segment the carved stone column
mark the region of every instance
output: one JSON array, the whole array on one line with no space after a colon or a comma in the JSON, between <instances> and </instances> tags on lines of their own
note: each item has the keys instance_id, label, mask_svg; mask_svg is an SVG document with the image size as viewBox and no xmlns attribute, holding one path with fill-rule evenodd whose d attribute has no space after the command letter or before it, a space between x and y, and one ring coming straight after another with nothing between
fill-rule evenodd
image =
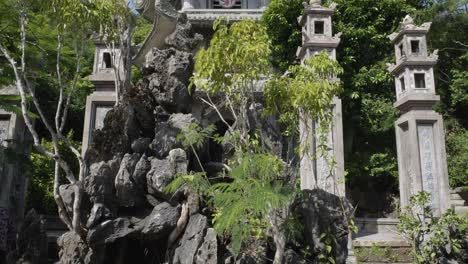
<instances>
[{"instance_id":1,"label":"carved stone column","mask_svg":"<svg viewBox=\"0 0 468 264\"><path fill-rule=\"evenodd\" d=\"M393 105L401 111L401 117L396 121L395 125L398 160L400 197L401 207L408 206L410 197L421 191L425 191L431 193L431 205L438 216L450 207L449 185L446 158L444 129L442 116L431 109L441 98L436 94L433 68L438 59L437 50L431 54L427 52L426 35L430 28L431 23L425 23L420 26L415 25L411 16L406 16L401 24L400 31L392 34L389 37L395 46L396 64L390 64L388 68L395 78L395 85L397 100Z\"/></svg>"},{"instance_id":2,"label":"carved stone column","mask_svg":"<svg viewBox=\"0 0 468 264\"><path fill-rule=\"evenodd\" d=\"M344 164L343 135L342 122L341 100L335 97L332 103L332 109L334 116L327 138L327 144L330 149L326 156L332 157L336 163L334 167L330 167L330 160L321 155L317 155L316 138L315 140L314 135L317 130L318 124L316 120L301 121L300 126L300 133L301 143L309 146L308 155L303 156L300 164L301 186L301 190L312 190L318 188L341 197L345 197ZM324 7L320 4L320 0L310 4L305 4L304 14L299 19L302 30L303 45L298 51L297 56L303 61L324 51L333 59L336 59L336 48L339 44L340 40L340 34L333 36L332 31L332 22L331 18L337 4L333 4L329 7Z\"/></svg>"}]
</instances>

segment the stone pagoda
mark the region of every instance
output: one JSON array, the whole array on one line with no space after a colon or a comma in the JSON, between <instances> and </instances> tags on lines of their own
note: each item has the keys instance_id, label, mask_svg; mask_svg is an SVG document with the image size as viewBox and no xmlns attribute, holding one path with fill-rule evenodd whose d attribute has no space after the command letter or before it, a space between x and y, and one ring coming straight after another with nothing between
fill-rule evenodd
<instances>
[{"instance_id":1,"label":"stone pagoda","mask_svg":"<svg viewBox=\"0 0 468 264\"><path fill-rule=\"evenodd\" d=\"M432 54L428 53L426 36L432 23L425 23L419 26L414 24L413 20L410 16L406 16L401 24L400 31L392 34L389 37L395 48L396 64L389 64L388 69L395 77L396 98L395 107L401 111L401 116L395 124L397 149L398 157L400 198L402 207L409 205L410 197L421 191L425 191L431 193L431 205L438 216L450 207L449 186L446 157L443 120L441 115L431 109L440 99L435 90L435 82L433 68L438 58L436 49Z\"/></svg>"},{"instance_id":2,"label":"stone pagoda","mask_svg":"<svg viewBox=\"0 0 468 264\"><path fill-rule=\"evenodd\" d=\"M119 61L119 54L118 50L113 52L109 49L105 43L101 41L95 41L95 47L96 45L93 69L93 74L88 78L95 85L95 90L92 94L88 96L86 102L85 119L82 144L82 153L84 154L92 141L92 134L93 130L102 128L103 126L104 119L108 111L111 110L114 105L116 100L115 87L115 77L113 64L115 60Z\"/></svg>"},{"instance_id":3,"label":"stone pagoda","mask_svg":"<svg viewBox=\"0 0 468 264\"><path fill-rule=\"evenodd\" d=\"M307 124L301 121L300 126L300 139L310 147L309 153L302 158L300 164L301 186L301 190L312 190L318 188L341 197L345 197L344 167L343 138L341 100L335 97L332 103L332 110L334 115L333 122L330 127L327 142L330 150L327 156L333 157L336 163L334 168L330 168L330 158L326 158L321 155L316 156L317 151L316 146L316 140L314 136L318 123L312 119ZM328 7L322 6L321 1L311 1L311 4L305 4L303 15L299 18L299 22L302 27L302 41L303 45L298 49L297 56L303 62L307 59L318 54L323 51L327 53L331 59L336 59L336 48L340 42L340 33L332 35L332 16L337 5L333 3Z\"/></svg>"}]
</instances>

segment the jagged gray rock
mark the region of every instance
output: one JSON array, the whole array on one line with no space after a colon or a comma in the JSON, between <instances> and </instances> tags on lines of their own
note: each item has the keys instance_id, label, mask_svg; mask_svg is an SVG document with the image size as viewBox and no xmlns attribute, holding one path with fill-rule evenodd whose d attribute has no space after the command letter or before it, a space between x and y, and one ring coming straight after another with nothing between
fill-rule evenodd
<instances>
[{"instance_id":1,"label":"jagged gray rock","mask_svg":"<svg viewBox=\"0 0 468 264\"><path fill-rule=\"evenodd\" d=\"M138 153L142 154L146 152L148 148L150 143L151 143L151 139L149 138L139 138L133 142L131 146L132 150L136 153Z\"/></svg>"},{"instance_id":2,"label":"jagged gray rock","mask_svg":"<svg viewBox=\"0 0 468 264\"><path fill-rule=\"evenodd\" d=\"M131 207L136 205L143 200L142 194L138 192L138 189L132 177L136 166L140 158L140 154L135 153L133 154L126 154L123 158L121 163L120 168L115 179L115 184L116 194L118 201L121 206L127 207Z\"/></svg>"},{"instance_id":3,"label":"jagged gray rock","mask_svg":"<svg viewBox=\"0 0 468 264\"><path fill-rule=\"evenodd\" d=\"M92 246L97 246L105 244L113 243L115 240L140 232L143 227L141 219L132 218L132 219L120 217L112 220L108 220L101 223L88 231L87 238L88 243Z\"/></svg>"},{"instance_id":4,"label":"jagged gray rock","mask_svg":"<svg viewBox=\"0 0 468 264\"><path fill-rule=\"evenodd\" d=\"M215 230L212 228L208 228L202 244L200 248L198 250L196 254L195 264L217 264L218 262L218 256L217 258L218 251L217 236Z\"/></svg>"},{"instance_id":5,"label":"jagged gray rock","mask_svg":"<svg viewBox=\"0 0 468 264\"><path fill-rule=\"evenodd\" d=\"M193 264L196 258L196 254L202 243L205 236L205 232L208 227L208 221L206 217L200 214L196 214L191 216L188 224L185 230L184 234L180 240L175 250L173 260L173 264Z\"/></svg>"},{"instance_id":6,"label":"jagged gray rock","mask_svg":"<svg viewBox=\"0 0 468 264\"><path fill-rule=\"evenodd\" d=\"M94 204L91 210L90 215L87 222L87 227L90 228L94 227L97 224L112 217L112 213L111 212L105 205L100 203L95 203L97 204Z\"/></svg>"},{"instance_id":7,"label":"jagged gray rock","mask_svg":"<svg viewBox=\"0 0 468 264\"><path fill-rule=\"evenodd\" d=\"M186 174L187 172L188 164L188 160L187 155L185 151L181 149L174 149L169 152L169 154L168 159L171 163L174 168L175 175L176 174Z\"/></svg>"},{"instance_id":8,"label":"jagged gray rock","mask_svg":"<svg viewBox=\"0 0 468 264\"><path fill-rule=\"evenodd\" d=\"M187 52L190 52L197 48L197 46L201 44L203 40L203 35L196 33L192 30L192 25L188 21L186 15L182 13L178 18L178 23L174 32L167 37L166 36L165 43L168 45Z\"/></svg>"},{"instance_id":9,"label":"jagged gray rock","mask_svg":"<svg viewBox=\"0 0 468 264\"><path fill-rule=\"evenodd\" d=\"M166 160L160 160L154 157L151 161L151 168L147 175L147 181L148 193L153 194L160 196L164 195L163 191L167 184L171 182L174 177L174 172L173 167L170 161Z\"/></svg>"},{"instance_id":10,"label":"jagged gray rock","mask_svg":"<svg viewBox=\"0 0 468 264\"><path fill-rule=\"evenodd\" d=\"M144 154L143 154L138 162L135 166L135 169L133 173L132 178L135 184L139 191L139 192L144 193L146 190L146 176L149 171L151 168L151 159L153 158L149 158Z\"/></svg>"},{"instance_id":11,"label":"jagged gray rock","mask_svg":"<svg viewBox=\"0 0 468 264\"><path fill-rule=\"evenodd\" d=\"M168 158L161 160L154 157L151 161L151 168L146 177L147 179L147 184L148 192L155 195L164 197L164 190L167 185L173 180L178 173L185 174L187 173L187 169L188 163L187 156L184 150L180 149L174 149L169 152Z\"/></svg>"},{"instance_id":12,"label":"jagged gray rock","mask_svg":"<svg viewBox=\"0 0 468 264\"><path fill-rule=\"evenodd\" d=\"M58 245L60 249L59 256L60 259L59 264L98 264L103 262L105 257L104 252L104 248L99 247L93 248L89 247L76 233L72 232L65 232L58 240Z\"/></svg>"},{"instance_id":13,"label":"jagged gray rock","mask_svg":"<svg viewBox=\"0 0 468 264\"><path fill-rule=\"evenodd\" d=\"M345 263L347 255L348 231L348 223L347 219L351 219L352 211L352 206L345 198L337 196L320 189L304 190L299 211L302 216L303 220L305 237L308 245L316 250L325 250L325 245L320 238L321 234L328 232L334 235L337 240L331 253L337 263Z\"/></svg>"},{"instance_id":14,"label":"jagged gray rock","mask_svg":"<svg viewBox=\"0 0 468 264\"><path fill-rule=\"evenodd\" d=\"M177 136L181 133L182 129L187 128L193 123L197 121L192 114L182 114L178 113L170 116L168 121L160 123L156 125L156 131L155 136L150 146L153 151L155 156L161 159L166 157L172 149L178 148L182 148L182 144L177 141Z\"/></svg>"},{"instance_id":15,"label":"jagged gray rock","mask_svg":"<svg viewBox=\"0 0 468 264\"><path fill-rule=\"evenodd\" d=\"M180 216L180 208L171 206L168 202L163 202L155 207L150 215L144 219L145 224L142 230L142 234L151 239L158 239L169 234L175 227Z\"/></svg>"},{"instance_id":16,"label":"jagged gray rock","mask_svg":"<svg viewBox=\"0 0 468 264\"><path fill-rule=\"evenodd\" d=\"M191 110L192 98L187 89L190 76L193 70L193 55L188 52L181 51L171 47L171 48L161 50L157 48L153 48L151 52L146 55L147 61L146 67L143 70L144 74L148 76L147 87L144 87L151 92L157 104L162 106L170 112L174 113L178 112L189 113Z\"/></svg>"},{"instance_id":17,"label":"jagged gray rock","mask_svg":"<svg viewBox=\"0 0 468 264\"><path fill-rule=\"evenodd\" d=\"M73 212L73 205L75 194L74 190L73 185L69 184L66 184L59 186L59 193L65 206L66 211L67 209L68 214L72 214Z\"/></svg>"},{"instance_id":18,"label":"jagged gray rock","mask_svg":"<svg viewBox=\"0 0 468 264\"><path fill-rule=\"evenodd\" d=\"M117 166L120 162L119 159L115 159L108 162L103 162L95 163L90 166L90 171L89 175L85 179L85 184L84 184L86 193L90 196L90 201L94 203L99 203L108 204L114 202L115 199L114 194L115 190L114 185L114 181L119 167Z\"/></svg>"}]
</instances>

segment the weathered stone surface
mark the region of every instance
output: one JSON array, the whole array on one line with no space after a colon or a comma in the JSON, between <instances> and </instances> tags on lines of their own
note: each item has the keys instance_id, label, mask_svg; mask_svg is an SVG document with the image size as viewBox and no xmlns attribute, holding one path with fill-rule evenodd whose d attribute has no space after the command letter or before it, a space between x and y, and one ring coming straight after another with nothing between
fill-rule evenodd
<instances>
[{"instance_id":1,"label":"weathered stone surface","mask_svg":"<svg viewBox=\"0 0 468 264\"><path fill-rule=\"evenodd\" d=\"M181 149L174 149L169 152L169 156L168 159L171 163L174 168L174 172L177 174L186 174L187 172L188 164L188 160L187 155L185 151Z\"/></svg>"},{"instance_id":2,"label":"weathered stone surface","mask_svg":"<svg viewBox=\"0 0 468 264\"><path fill-rule=\"evenodd\" d=\"M115 190L114 185L114 180L117 173L118 167L116 166L119 161L117 158L116 160L112 160L107 163L103 162L95 163L90 166L90 173L85 179L85 191L90 197L91 202L96 203L103 203L105 204L113 202L115 199L114 194Z\"/></svg>"},{"instance_id":3,"label":"weathered stone surface","mask_svg":"<svg viewBox=\"0 0 468 264\"><path fill-rule=\"evenodd\" d=\"M133 142L131 146L132 150L136 153L138 153L142 154L146 152L148 148L150 143L151 143L151 139L149 138L139 138Z\"/></svg>"},{"instance_id":4,"label":"weathered stone surface","mask_svg":"<svg viewBox=\"0 0 468 264\"><path fill-rule=\"evenodd\" d=\"M73 212L73 204L75 195L73 185L69 184L67 184L59 186L59 193L61 197L66 209L69 214L72 214Z\"/></svg>"},{"instance_id":5,"label":"weathered stone surface","mask_svg":"<svg viewBox=\"0 0 468 264\"><path fill-rule=\"evenodd\" d=\"M99 247L93 249L86 244L76 233L72 232L67 232L61 236L58 240L58 245L61 249L59 253L60 264L97 264L101 263L104 259L104 249Z\"/></svg>"},{"instance_id":6,"label":"weathered stone surface","mask_svg":"<svg viewBox=\"0 0 468 264\"><path fill-rule=\"evenodd\" d=\"M146 174L148 192L155 195L160 196L164 196L164 190L167 185L171 182L178 173L184 174L187 173L187 169L188 163L187 156L184 150L180 149L174 149L169 152L169 155L167 159L161 160L154 157L151 161L151 168L147 175Z\"/></svg>"},{"instance_id":7,"label":"weathered stone surface","mask_svg":"<svg viewBox=\"0 0 468 264\"><path fill-rule=\"evenodd\" d=\"M155 157L162 159L166 157L171 149L183 147L176 139L181 132L178 128L172 127L169 123L165 122L163 123L158 123L156 126L156 133L154 138L151 144L150 143L150 148Z\"/></svg>"},{"instance_id":8,"label":"weathered stone surface","mask_svg":"<svg viewBox=\"0 0 468 264\"><path fill-rule=\"evenodd\" d=\"M160 160L154 157L151 161L151 168L147 175L147 185L149 194L163 195L164 188L171 182L174 177L174 170L172 165L170 161L166 160Z\"/></svg>"},{"instance_id":9,"label":"weathered stone surface","mask_svg":"<svg viewBox=\"0 0 468 264\"><path fill-rule=\"evenodd\" d=\"M310 190L303 190L303 197L301 203L300 214L302 215L305 232L305 237L310 248L325 250L325 244L320 240L320 235L326 232L330 232L337 238L337 242L331 253L335 259L336 263L345 263L347 255L348 231L348 227L349 223L345 220L351 218L352 208L351 204L346 199L319 189Z\"/></svg>"},{"instance_id":10,"label":"weathered stone surface","mask_svg":"<svg viewBox=\"0 0 468 264\"><path fill-rule=\"evenodd\" d=\"M177 48L177 49L189 52L193 51L203 40L203 36L197 33L193 32L191 24L188 22L187 18L184 14L180 14L178 18L178 23L174 32L166 38L165 42L170 46Z\"/></svg>"},{"instance_id":11,"label":"weathered stone surface","mask_svg":"<svg viewBox=\"0 0 468 264\"><path fill-rule=\"evenodd\" d=\"M182 129L189 127L191 123L196 122L195 118L190 114L172 114L167 122L163 122L156 125L156 131L155 136L150 146L153 151L154 155L159 158L165 158L169 153L172 149L178 148L182 148L181 143L177 141L177 136L181 133Z\"/></svg>"},{"instance_id":12,"label":"weathered stone surface","mask_svg":"<svg viewBox=\"0 0 468 264\"><path fill-rule=\"evenodd\" d=\"M196 258L196 254L202 243L205 235L205 231L208 226L208 222L206 217L200 214L196 214L191 216L188 224L185 230L184 234L180 240L174 254L173 260L173 264L193 264Z\"/></svg>"},{"instance_id":13,"label":"weathered stone surface","mask_svg":"<svg viewBox=\"0 0 468 264\"><path fill-rule=\"evenodd\" d=\"M87 237L87 240L90 245L94 246L111 243L120 238L140 232L143 226L142 226L141 222L135 219L123 218L117 218L115 219L106 221L98 225L94 228L89 230Z\"/></svg>"},{"instance_id":14,"label":"weathered stone surface","mask_svg":"<svg viewBox=\"0 0 468 264\"><path fill-rule=\"evenodd\" d=\"M150 215L144 219L145 224L143 229L142 234L152 239L158 239L169 234L173 229L175 227L180 216L180 211L178 207L172 207L168 202L163 202L155 207Z\"/></svg>"},{"instance_id":15,"label":"weathered stone surface","mask_svg":"<svg viewBox=\"0 0 468 264\"><path fill-rule=\"evenodd\" d=\"M151 168L151 158L149 158L144 154L143 154L138 162L135 166L134 172L133 173L132 178L135 184L139 191L139 192L143 192L142 193L146 191L146 176L149 171Z\"/></svg>"},{"instance_id":16,"label":"weathered stone surface","mask_svg":"<svg viewBox=\"0 0 468 264\"><path fill-rule=\"evenodd\" d=\"M170 112L182 112L187 113L191 111L192 99L187 88L189 83L189 79L193 69L193 64L192 53L181 51L171 47L167 49L161 50L157 48L153 48L151 52L146 56L147 60L147 64L143 71L147 76L146 87L152 94L157 104L162 106Z\"/></svg>"},{"instance_id":17,"label":"weathered stone surface","mask_svg":"<svg viewBox=\"0 0 468 264\"><path fill-rule=\"evenodd\" d=\"M191 114L186 114L179 113L171 115L168 121L170 125L180 130L185 129L183 128L188 128L192 123L197 122L193 115Z\"/></svg>"},{"instance_id":18,"label":"weathered stone surface","mask_svg":"<svg viewBox=\"0 0 468 264\"><path fill-rule=\"evenodd\" d=\"M131 207L136 205L143 200L141 193L138 192L138 189L132 177L137 163L140 159L140 154L135 153L133 154L126 154L123 158L121 163L120 168L115 179L115 184L116 194L118 201L121 206L127 207Z\"/></svg>"},{"instance_id":19,"label":"weathered stone surface","mask_svg":"<svg viewBox=\"0 0 468 264\"><path fill-rule=\"evenodd\" d=\"M131 146L134 141L140 138L146 138L153 137L154 132L155 120L153 113L156 104L150 91L138 87L134 87L127 92L123 98L121 103L108 112L104 121L104 127L93 132L93 141L87 151L87 162L91 164L101 161L109 161L114 155L121 154L130 153L132 149Z\"/></svg>"},{"instance_id":20,"label":"weathered stone surface","mask_svg":"<svg viewBox=\"0 0 468 264\"><path fill-rule=\"evenodd\" d=\"M208 228L202 244L200 248L198 250L196 255L195 264L217 264L218 262L217 254L218 252L217 236L215 230L212 228Z\"/></svg>"},{"instance_id":21,"label":"weathered stone surface","mask_svg":"<svg viewBox=\"0 0 468 264\"><path fill-rule=\"evenodd\" d=\"M99 203L95 203L97 204L94 204L91 210L90 215L87 222L87 227L90 228L94 227L97 224L105 220L109 219L112 215L111 211L103 204Z\"/></svg>"}]
</instances>

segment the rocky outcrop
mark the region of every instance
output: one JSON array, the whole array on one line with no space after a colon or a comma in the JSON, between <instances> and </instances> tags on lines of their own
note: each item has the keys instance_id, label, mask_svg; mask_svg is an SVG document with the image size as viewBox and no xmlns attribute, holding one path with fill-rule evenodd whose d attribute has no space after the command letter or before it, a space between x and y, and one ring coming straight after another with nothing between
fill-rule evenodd
<instances>
[{"instance_id":1,"label":"rocky outcrop","mask_svg":"<svg viewBox=\"0 0 468 264\"><path fill-rule=\"evenodd\" d=\"M143 202L144 198L138 189L133 176L136 166L140 159L140 154L135 153L133 154L126 154L123 158L118 172L115 179L115 184L116 194L118 201L121 206L128 207L132 207Z\"/></svg>"},{"instance_id":2,"label":"rocky outcrop","mask_svg":"<svg viewBox=\"0 0 468 264\"><path fill-rule=\"evenodd\" d=\"M197 251L195 260L195 264L217 264L218 262L218 256L217 258L218 250L218 245L217 236L215 230L212 228L208 228L202 244L198 250Z\"/></svg>"},{"instance_id":3,"label":"rocky outcrop","mask_svg":"<svg viewBox=\"0 0 468 264\"><path fill-rule=\"evenodd\" d=\"M58 240L58 245L61 249L59 253L60 262L58 263L65 264L98 264L104 261L104 248L92 248L88 246L86 242L81 239L76 233L72 232L67 232L61 236Z\"/></svg>"},{"instance_id":4,"label":"rocky outcrop","mask_svg":"<svg viewBox=\"0 0 468 264\"><path fill-rule=\"evenodd\" d=\"M133 218L124 218L120 217L115 219L105 221L101 223L94 228L89 230L87 236L87 242L93 247L105 244L109 244L114 242L118 239L140 232L143 227L142 223L144 222L139 219Z\"/></svg>"},{"instance_id":5,"label":"rocky outcrop","mask_svg":"<svg viewBox=\"0 0 468 264\"><path fill-rule=\"evenodd\" d=\"M196 121L192 114L182 114L178 113L170 116L168 121L159 123L156 127L155 136L151 144L150 143L150 148L153 152L156 157L161 158L165 158L169 153L173 149L178 148L182 148L182 144L177 140L177 136L181 133L184 128L188 128L192 123L196 122Z\"/></svg>"},{"instance_id":6,"label":"rocky outcrop","mask_svg":"<svg viewBox=\"0 0 468 264\"><path fill-rule=\"evenodd\" d=\"M175 227L180 216L180 208L171 206L168 202L163 202L155 207L150 215L144 220L145 224L142 230L142 234L147 237L153 239L158 239L162 237L167 236Z\"/></svg>"},{"instance_id":7,"label":"rocky outcrop","mask_svg":"<svg viewBox=\"0 0 468 264\"><path fill-rule=\"evenodd\" d=\"M90 196L90 202L97 203L109 204L115 201L114 195L115 189L114 185L115 177L118 171L119 167L120 159L117 158L108 162L100 161L102 162L91 164L89 175L85 179L85 184L84 184L86 193Z\"/></svg>"},{"instance_id":8,"label":"rocky outcrop","mask_svg":"<svg viewBox=\"0 0 468 264\"><path fill-rule=\"evenodd\" d=\"M155 195L159 197L165 197L164 190L167 185L173 180L178 173L185 174L187 173L187 167L188 161L184 150L180 149L175 149L170 151L168 157L162 161L154 157L151 161L151 168L147 175L147 181L148 193Z\"/></svg>"},{"instance_id":9,"label":"rocky outcrop","mask_svg":"<svg viewBox=\"0 0 468 264\"><path fill-rule=\"evenodd\" d=\"M352 211L352 206L345 198L337 196L320 189L304 190L300 210L303 220L306 241L308 245L313 245L316 253L318 251L323 252L326 246L320 237L324 233L329 233L336 238L336 242L332 248L331 254L337 263L345 263L347 255L348 231L348 227L349 223L346 219L351 219Z\"/></svg>"},{"instance_id":10,"label":"rocky outcrop","mask_svg":"<svg viewBox=\"0 0 468 264\"><path fill-rule=\"evenodd\" d=\"M196 214L191 216L188 224L185 231L176 248L174 252L173 264L191 264L195 263L198 251L202 244L204 240L206 230L208 227L208 221L206 217L200 214Z\"/></svg>"}]
</instances>

